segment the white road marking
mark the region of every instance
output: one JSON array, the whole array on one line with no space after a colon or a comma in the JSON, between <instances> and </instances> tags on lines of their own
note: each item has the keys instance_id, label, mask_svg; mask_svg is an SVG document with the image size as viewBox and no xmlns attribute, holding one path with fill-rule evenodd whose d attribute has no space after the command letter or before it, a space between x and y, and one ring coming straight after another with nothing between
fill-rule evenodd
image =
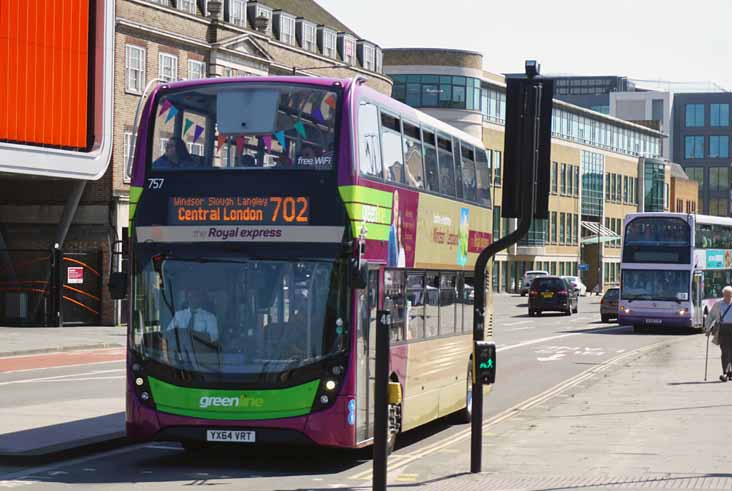
<instances>
[{"instance_id":1,"label":"white road marking","mask_svg":"<svg viewBox=\"0 0 732 491\"><path fill-rule=\"evenodd\" d=\"M585 334L591 334L601 332L611 332L621 330L626 330L626 327L613 327L611 328L603 328L583 330L584 331L564 334L531 340L512 345L504 346L497 348L496 352L506 351L531 345L542 343L547 341Z\"/></svg>"},{"instance_id":2,"label":"white road marking","mask_svg":"<svg viewBox=\"0 0 732 491\"><path fill-rule=\"evenodd\" d=\"M556 361L561 359L566 355L562 353L557 353L557 354L547 357L539 357L538 356L537 361L543 362L550 361Z\"/></svg>"},{"instance_id":3,"label":"white road marking","mask_svg":"<svg viewBox=\"0 0 732 491\"><path fill-rule=\"evenodd\" d=\"M505 323L501 325L504 326L509 326L507 327L524 324L532 322L533 321L527 320L522 320L524 321L520 321L509 323Z\"/></svg>"},{"instance_id":4,"label":"white road marking","mask_svg":"<svg viewBox=\"0 0 732 491\"><path fill-rule=\"evenodd\" d=\"M508 332L512 332L526 330L534 329L537 327L535 326L528 326L526 327L521 327L505 330Z\"/></svg>"}]
</instances>

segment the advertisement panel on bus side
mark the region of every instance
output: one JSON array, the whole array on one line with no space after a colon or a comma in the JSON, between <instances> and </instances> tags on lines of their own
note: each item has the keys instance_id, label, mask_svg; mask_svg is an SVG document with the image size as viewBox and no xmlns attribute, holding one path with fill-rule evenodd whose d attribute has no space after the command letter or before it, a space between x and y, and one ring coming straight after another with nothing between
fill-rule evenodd
<instances>
[{"instance_id":1,"label":"advertisement panel on bus side","mask_svg":"<svg viewBox=\"0 0 732 491\"><path fill-rule=\"evenodd\" d=\"M366 259L396 267L419 268L440 268L461 267L470 268L483 248L491 243L492 212L480 207L407 189L398 188L380 183L368 182L368 186L343 186L339 189L347 209L354 237L364 233L368 243Z\"/></svg>"}]
</instances>

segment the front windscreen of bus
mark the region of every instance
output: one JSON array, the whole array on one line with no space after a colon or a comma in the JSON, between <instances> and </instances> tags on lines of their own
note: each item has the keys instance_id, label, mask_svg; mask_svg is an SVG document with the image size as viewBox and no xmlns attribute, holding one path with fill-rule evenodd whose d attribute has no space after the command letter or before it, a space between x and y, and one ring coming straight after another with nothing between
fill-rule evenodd
<instances>
[{"instance_id":1,"label":"front windscreen of bus","mask_svg":"<svg viewBox=\"0 0 732 491\"><path fill-rule=\"evenodd\" d=\"M677 301L689 301L690 271L642 270L627 270L622 271L622 289L621 296L622 300Z\"/></svg>"},{"instance_id":2,"label":"front windscreen of bus","mask_svg":"<svg viewBox=\"0 0 732 491\"><path fill-rule=\"evenodd\" d=\"M141 265L135 277L132 344L141 355L176 368L211 374L214 381L218 375L233 376L238 380L263 381L279 373L312 364L346 349L346 290L342 284L345 275L341 261L301 260L293 261L214 258L184 258L154 256Z\"/></svg>"},{"instance_id":3,"label":"front windscreen of bus","mask_svg":"<svg viewBox=\"0 0 732 491\"><path fill-rule=\"evenodd\" d=\"M336 155L335 131L339 92L303 85L242 83L244 84L209 84L168 93L160 97L154 115L154 128L150 155L153 171L232 169L296 169L329 170L334 167Z\"/></svg>"},{"instance_id":4,"label":"front windscreen of bus","mask_svg":"<svg viewBox=\"0 0 732 491\"><path fill-rule=\"evenodd\" d=\"M652 263L687 264L691 262L691 249L690 228L687 222L679 218L663 217L644 217L635 219L626 226L623 253L623 261L627 263Z\"/></svg>"}]
</instances>

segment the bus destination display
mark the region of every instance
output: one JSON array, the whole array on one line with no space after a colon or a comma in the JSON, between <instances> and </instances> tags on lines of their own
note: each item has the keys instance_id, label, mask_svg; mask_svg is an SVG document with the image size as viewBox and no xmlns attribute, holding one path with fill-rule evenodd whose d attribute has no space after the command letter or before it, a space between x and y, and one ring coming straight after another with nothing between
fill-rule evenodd
<instances>
[{"instance_id":1,"label":"bus destination display","mask_svg":"<svg viewBox=\"0 0 732 491\"><path fill-rule=\"evenodd\" d=\"M241 224L262 225L307 225L309 221L310 202L308 197L300 196L278 196L256 197L230 196L228 197L172 197L169 202L168 223L172 225L218 225L222 224L237 225Z\"/></svg>"}]
</instances>

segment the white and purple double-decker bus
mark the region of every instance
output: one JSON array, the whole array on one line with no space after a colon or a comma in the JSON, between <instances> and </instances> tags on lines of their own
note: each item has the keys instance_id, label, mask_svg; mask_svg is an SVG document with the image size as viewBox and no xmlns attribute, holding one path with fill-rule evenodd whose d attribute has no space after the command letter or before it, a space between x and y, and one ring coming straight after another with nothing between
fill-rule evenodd
<instances>
[{"instance_id":1,"label":"white and purple double-decker bus","mask_svg":"<svg viewBox=\"0 0 732 491\"><path fill-rule=\"evenodd\" d=\"M128 366L126 426L131 440L175 440L192 449L214 442L253 444L309 444L348 448L367 446L374 435L374 336L378 308L391 311L390 381L395 395L389 406L390 443L398 433L452 413L468 419L473 405L470 380L474 289L473 264L478 254L491 240L490 168L482 141L366 87L364 79L347 80L295 77L215 79L164 84L153 90L142 111L134 159L131 195Z\"/></svg>"},{"instance_id":2,"label":"white and purple double-decker bus","mask_svg":"<svg viewBox=\"0 0 732 491\"><path fill-rule=\"evenodd\" d=\"M619 323L633 325L637 331L646 326L668 326L702 328L705 317L713 302L721 297L721 289L732 280L732 267L730 259L732 251L732 220L727 218L677 213L637 213L626 215L624 223L621 287L619 309Z\"/></svg>"}]
</instances>

